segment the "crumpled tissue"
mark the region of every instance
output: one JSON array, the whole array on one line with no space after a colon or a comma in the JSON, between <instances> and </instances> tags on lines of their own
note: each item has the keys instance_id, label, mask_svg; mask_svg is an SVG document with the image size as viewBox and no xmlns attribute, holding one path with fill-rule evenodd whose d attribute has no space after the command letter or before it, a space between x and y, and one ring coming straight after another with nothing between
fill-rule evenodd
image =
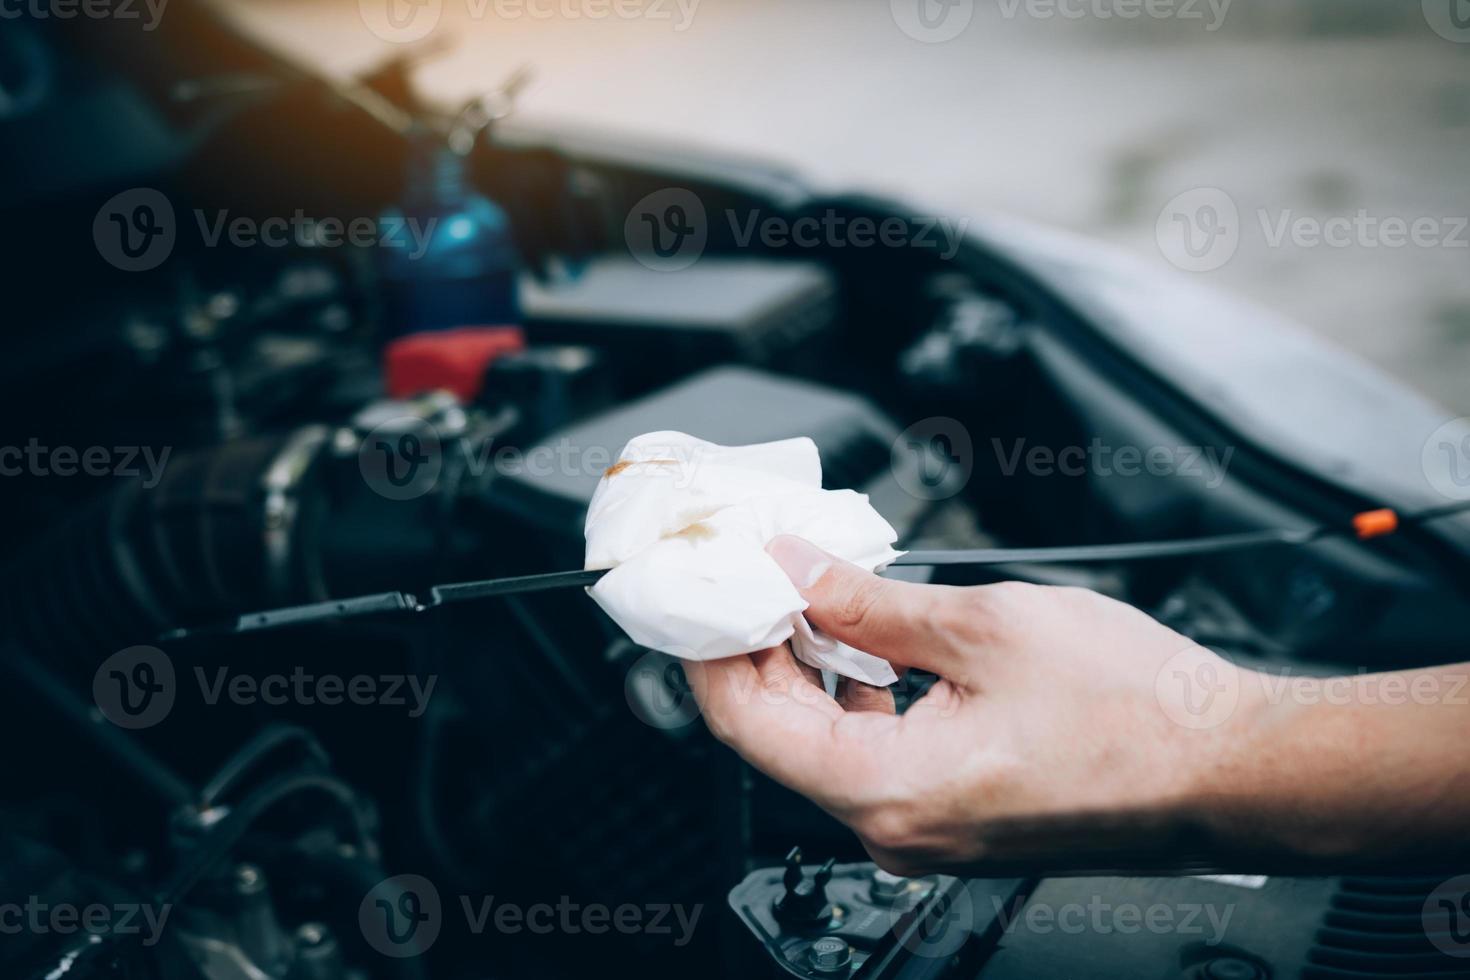
<instances>
[{"instance_id":1,"label":"crumpled tissue","mask_svg":"<svg viewBox=\"0 0 1470 980\"><path fill-rule=\"evenodd\" d=\"M764 547L770 540L782 534L798 535L830 553L871 571L880 570L901 554L892 548L897 533L870 505L866 496L850 490L822 490L818 447L807 437L735 448L720 446L677 431L649 433L631 440L597 486L586 517L586 569L612 569L588 592L637 644L692 661L714 660L765 649L790 640L794 656L809 665L881 687L897 681L891 664L812 629L802 614L808 605Z\"/></svg>"}]
</instances>

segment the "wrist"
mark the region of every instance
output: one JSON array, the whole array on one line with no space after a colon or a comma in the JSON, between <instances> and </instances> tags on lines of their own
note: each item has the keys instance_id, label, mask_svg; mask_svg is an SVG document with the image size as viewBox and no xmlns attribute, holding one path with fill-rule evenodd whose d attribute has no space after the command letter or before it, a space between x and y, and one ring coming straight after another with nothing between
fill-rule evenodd
<instances>
[{"instance_id":1,"label":"wrist","mask_svg":"<svg viewBox=\"0 0 1470 980\"><path fill-rule=\"evenodd\" d=\"M1300 798L1306 773L1292 771L1314 760L1299 753L1304 731L1311 723L1302 705L1290 698L1273 697L1271 676L1222 661L1221 666L1232 694L1231 708L1215 726L1188 733L1177 792L1178 812L1186 831L1210 856L1259 855L1298 852L1312 843L1311 835L1304 834Z\"/></svg>"},{"instance_id":2,"label":"wrist","mask_svg":"<svg viewBox=\"0 0 1470 980\"><path fill-rule=\"evenodd\" d=\"M1349 798L1355 787L1368 786L1374 761L1352 748L1372 724L1349 704L1337 705L1317 695L1321 679L1268 674L1235 667L1240 692L1237 707L1190 770L1184 805L1207 850L1218 855L1246 860L1288 858L1310 861L1347 858L1363 852L1382 829L1375 820L1362 820L1363 803Z\"/></svg>"}]
</instances>

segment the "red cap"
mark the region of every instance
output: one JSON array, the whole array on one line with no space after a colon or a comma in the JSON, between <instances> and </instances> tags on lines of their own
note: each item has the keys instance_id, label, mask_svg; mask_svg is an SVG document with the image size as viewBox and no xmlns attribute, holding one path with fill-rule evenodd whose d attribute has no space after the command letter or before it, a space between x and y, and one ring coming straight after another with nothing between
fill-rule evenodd
<instances>
[{"instance_id":1,"label":"red cap","mask_svg":"<svg viewBox=\"0 0 1470 980\"><path fill-rule=\"evenodd\" d=\"M384 353L385 376L389 397L406 398L432 390L447 389L465 403L473 401L482 389L486 370L495 359L504 354L524 350L525 335L519 326L495 326L491 327L465 327L439 331L429 331L405 336L390 343Z\"/></svg>"}]
</instances>

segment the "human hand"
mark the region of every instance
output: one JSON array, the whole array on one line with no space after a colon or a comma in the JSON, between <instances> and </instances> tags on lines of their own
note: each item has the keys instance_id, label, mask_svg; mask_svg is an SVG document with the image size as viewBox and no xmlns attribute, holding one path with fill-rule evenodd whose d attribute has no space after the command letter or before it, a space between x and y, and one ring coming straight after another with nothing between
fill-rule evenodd
<instances>
[{"instance_id":1,"label":"human hand","mask_svg":"<svg viewBox=\"0 0 1470 980\"><path fill-rule=\"evenodd\" d=\"M824 692L817 672L796 661L786 647L685 667L712 733L765 773L810 798L855 831L879 865L900 874L1006 863L1107 868L1177 861L1179 854L1200 845L1206 823L1201 811L1253 743L1264 706L1229 663L1128 605L1086 591L1009 583L968 588L911 584L872 576L795 538L777 538L768 548L811 605L805 615L814 626L854 647L942 678L900 717L889 691L845 681L835 700ZM1158 682L1172 662L1234 679L1238 696L1220 724L1189 727L1188 687Z\"/></svg>"}]
</instances>

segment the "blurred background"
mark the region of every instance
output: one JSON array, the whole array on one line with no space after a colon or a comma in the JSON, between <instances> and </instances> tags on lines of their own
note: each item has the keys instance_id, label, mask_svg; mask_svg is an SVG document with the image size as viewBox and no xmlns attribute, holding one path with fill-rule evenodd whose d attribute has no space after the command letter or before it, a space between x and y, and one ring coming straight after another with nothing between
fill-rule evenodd
<instances>
[{"instance_id":1,"label":"blurred background","mask_svg":"<svg viewBox=\"0 0 1470 980\"><path fill-rule=\"evenodd\" d=\"M1111 243L1165 270L1171 266L1156 229L1171 200L1199 188L1223 189L1239 210L1239 247L1217 269L1185 273L1279 311L1368 358L1461 415L1470 411L1470 229L1470 4L1463 0L1180 0L1060 0L676 0L636 4L642 16L594 15L614 4L487 0L217 0L231 16L274 47L333 74L351 75L415 47L434 48L417 75L426 95L451 100L489 88L523 64L536 73L517 106L520 121L592 127L758 157L792 166L823 187L876 190L955 216L1009 213ZM1431 244L1394 244L1371 230L1386 221L1432 220ZM1312 223L1351 218L1369 229L1339 246L1312 240ZM1286 226L1308 231L1272 242Z\"/></svg>"}]
</instances>

